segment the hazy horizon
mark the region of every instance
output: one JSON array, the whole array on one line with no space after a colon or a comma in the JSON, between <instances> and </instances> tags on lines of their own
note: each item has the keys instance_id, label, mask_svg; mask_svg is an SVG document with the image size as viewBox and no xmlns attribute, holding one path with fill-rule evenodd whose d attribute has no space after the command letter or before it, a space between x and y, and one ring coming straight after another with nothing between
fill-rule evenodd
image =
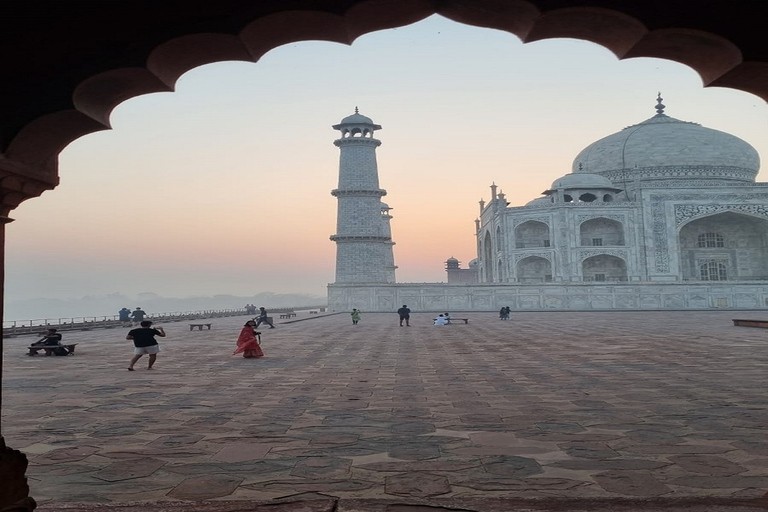
<instances>
[{"instance_id":1,"label":"hazy horizon","mask_svg":"<svg viewBox=\"0 0 768 512\"><path fill-rule=\"evenodd\" d=\"M118 311L124 307L132 310L139 306L150 315L179 312L189 312L205 310L220 310L241 308L248 304L268 308L323 306L327 304L327 297L297 294L275 294L266 292L251 296L240 296L224 294L211 296L183 297L164 297L152 292L144 292L132 296L116 293L105 295L93 295L67 299L40 298L8 302L5 314L6 327L10 322L28 320L85 317L110 317L118 315ZM40 316L40 312L46 313Z\"/></svg>"},{"instance_id":2,"label":"hazy horizon","mask_svg":"<svg viewBox=\"0 0 768 512\"><path fill-rule=\"evenodd\" d=\"M334 281L336 200L329 192L337 186L339 152L332 142L340 135L330 127L357 108L384 128L375 135L383 143L377 150L380 184L389 194L383 199L391 208L397 282L445 282L444 260L456 256L464 266L476 256L475 223L480 198L488 201L494 181L514 207L538 197L556 179L570 172L574 157L591 142L652 117L659 90L669 116L733 134L752 144L762 156L768 151L768 106L754 95L724 88L703 88L698 74L682 64L647 57L620 61L605 48L583 41L560 39L525 44L509 33L463 25L435 16L410 26L363 35L350 46L325 42L294 43L274 49L256 63L226 62L202 66L182 76L174 92L145 95L120 104L111 115L112 130L90 134L70 144L60 155L60 186L14 209L7 230L5 299L8 319L11 305L36 299L76 300L82 297L151 292L164 297L254 296L265 293L325 296L327 283Z\"/></svg>"}]
</instances>

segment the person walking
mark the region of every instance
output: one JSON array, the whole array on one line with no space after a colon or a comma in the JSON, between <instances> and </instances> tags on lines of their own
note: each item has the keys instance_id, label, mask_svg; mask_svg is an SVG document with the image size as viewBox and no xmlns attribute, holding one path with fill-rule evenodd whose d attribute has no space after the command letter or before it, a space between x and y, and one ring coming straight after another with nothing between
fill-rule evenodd
<instances>
[{"instance_id":1,"label":"person walking","mask_svg":"<svg viewBox=\"0 0 768 512\"><path fill-rule=\"evenodd\" d=\"M146 312L139 307L135 307L137 308L132 312L130 316L134 323L134 325L139 325L144 319L147 314Z\"/></svg>"},{"instance_id":2,"label":"person walking","mask_svg":"<svg viewBox=\"0 0 768 512\"><path fill-rule=\"evenodd\" d=\"M403 323L405 320L406 326L410 326L410 315L411 311L406 304L397 310L399 317L399 325L403 327Z\"/></svg>"},{"instance_id":3,"label":"person walking","mask_svg":"<svg viewBox=\"0 0 768 512\"><path fill-rule=\"evenodd\" d=\"M361 316L361 312L358 309L354 308L353 309L351 313L350 312L351 316L353 325L357 325L360 320Z\"/></svg>"},{"instance_id":4,"label":"person walking","mask_svg":"<svg viewBox=\"0 0 768 512\"><path fill-rule=\"evenodd\" d=\"M160 350L155 336L165 337L166 335L163 327L152 328L152 321L145 320L140 323L141 328L133 329L127 334L126 339L134 341L134 356L129 363L128 371L134 371L134 366L139 359L145 354L149 354L148 370L151 370L156 360L157 354Z\"/></svg>"},{"instance_id":5,"label":"person walking","mask_svg":"<svg viewBox=\"0 0 768 512\"><path fill-rule=\"evenodd\" d=\"M265 355L261 348L259 341L261 333L255 330L256 322L253 320L249 320L243 327L237 340L237 347L233 353L233 355L240 353L242 353L244 358L257 358L262 357Z\"/></svg>"},{"instance_id":6,"label":"person walking","mask_svg":"<svg viewBox=\"0 0 768 512\"><path fill-rule=\"evenodd\" d=\"M275 328L268 316L267 310L263 307L259 307L259 314L256 318L255 328L258 328L261 323L265 323L271 327L269 328Z\"/></svg>"},{"instance_id":7,"label":"person walking","mask_svg":"<svg viewBox=\"0 0 768 512\"><path fill-rule=\"evenodd\" d=\"M119 320L122 324L123 327L129 327L132 325L131 318L131 311L127 308L124 307L118 311Z\"/></svg>"}]
</instances>

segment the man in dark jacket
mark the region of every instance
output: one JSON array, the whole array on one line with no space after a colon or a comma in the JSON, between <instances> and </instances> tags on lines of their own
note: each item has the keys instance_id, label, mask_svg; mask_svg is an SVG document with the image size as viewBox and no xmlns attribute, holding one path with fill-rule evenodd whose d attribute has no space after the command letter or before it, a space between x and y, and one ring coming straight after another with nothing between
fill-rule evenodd
<instances>
[{"instance_id":1,"label":"man in dark jacket","mask_svg":"<svg viewBox=\"0 0 768 512\"><path fill-rule=\"evenodd\" d=\"M410 326L409 319L410 321L410 314L411 310L406 306L408 305L404 305L397 310L399 317L400 322L399 326L403 326L403 323L405 320L406 326Z\"/></svg>"}]
</instances>

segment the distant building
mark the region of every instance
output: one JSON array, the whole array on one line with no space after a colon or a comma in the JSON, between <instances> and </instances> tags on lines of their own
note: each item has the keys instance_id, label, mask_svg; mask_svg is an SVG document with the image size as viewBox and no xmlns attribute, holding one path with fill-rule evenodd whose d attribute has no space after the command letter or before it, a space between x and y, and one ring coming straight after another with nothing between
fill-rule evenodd
<instances>
[{"instance_id":1,"label":"distant building","mask_svg":"<svg viewBox=\"0 0 768 512\"><path fill-rule=\"evenodd\" d=\"M446 262L446 268L448 284L474 284L478 283L478 271L477 267L478 261L475 259L469 262L469 268L460 269L460 261L452 256Z\"/></svg>"},{"instance_id":2,"label":"distant building","mask_svg":"<svg viewBox=\"0 0 768 512\"><path fill-rule=\"evenodd\" d=\"M446 260L447 283L393 283L370 284L337 282L329 286L329 303L332 309L364 308L369 311L392 310L396 304L408 304L412 310L497 310L502 306L532 310L765 308L768 304L768 183L755 182L761 161L754 147L732 135L667 116L659 95L654 116L595 142L576 155L571 172L553 182L540 196L521 206L510 206L501 190L493 183L489 202L480 201L479 218L475 220L478 253L467 269L461 269L457 258ZM384 257L368 250L369 262L377 269L385 268Z\"/></svg>"}]
</instances>

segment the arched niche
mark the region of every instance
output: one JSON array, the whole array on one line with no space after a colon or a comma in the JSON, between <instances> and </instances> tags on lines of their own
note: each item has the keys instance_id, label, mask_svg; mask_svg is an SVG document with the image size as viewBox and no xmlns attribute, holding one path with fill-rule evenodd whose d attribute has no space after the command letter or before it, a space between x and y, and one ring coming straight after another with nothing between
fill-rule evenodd
<instances>
[{"instance_id":1,"label":"arched niche","mask_svg":"<svg viewBox=\"0 0 768 512\"><path fill-rule=\"evenodd\" d=\"M627 281L627 266L625 260L616 256L605 254L601 254L585 258L582 263L582 272L583 280L587 282L622 282Z\"/></svg>"},{"instance_id":2,"label":"arched niche","mask_svg":"<svg viewBox=\"0 0 768 512\"><path fill-rule=\"evenodd\" d=\"M548 259L538 256L531 256L522 259L517 263L516 268L517 282L524 284L532 284L550 282L552 279L552 264Z\"/></svg>"},{"instance_id":3,"label":"arched niche","mask_svg":"<svg viewBox=\"0 0 768 512\"><path fill-rule=\"evenodd\" d=\"M493 254L492 239L490 232L486 231L483 244L484 245L483 264L485 282L494 282L494 271L493 273L495 259Z\"/></svg>"},{"instance_id":4,"label":"arched niche","mask_svg":"<svg viewBox=\"0 0 768 512\"><path fill-rule=\"evenodd\" d=\"M700 281L733 280L768 280L768 219L737 212L723 212L689 221L679 229L678 240L680 255L681 274L684 280Z\"/></svg>"},{"instance_id":5,"label":"arched niche","mask_svg":"<svg viewBox=\"0 0 768 512\"><path fill-rule=\"evenodd\" d=\"M583 221L579 227L580 246L625 246L624 228L623 224L615 220L601 217Z\"/></svg>"},{"instance_id":6,"label":"arched niche","mask_svg":"<svg viewBox=\"0 0 768 512\"><path fill-rule=\"evenodd\" d=\"M519 249L528 248L533 248L550 247L550 230L548 224L540 221L530 220L519 224L515 229L515 247Z\"/></svg>"}]
</instances>

